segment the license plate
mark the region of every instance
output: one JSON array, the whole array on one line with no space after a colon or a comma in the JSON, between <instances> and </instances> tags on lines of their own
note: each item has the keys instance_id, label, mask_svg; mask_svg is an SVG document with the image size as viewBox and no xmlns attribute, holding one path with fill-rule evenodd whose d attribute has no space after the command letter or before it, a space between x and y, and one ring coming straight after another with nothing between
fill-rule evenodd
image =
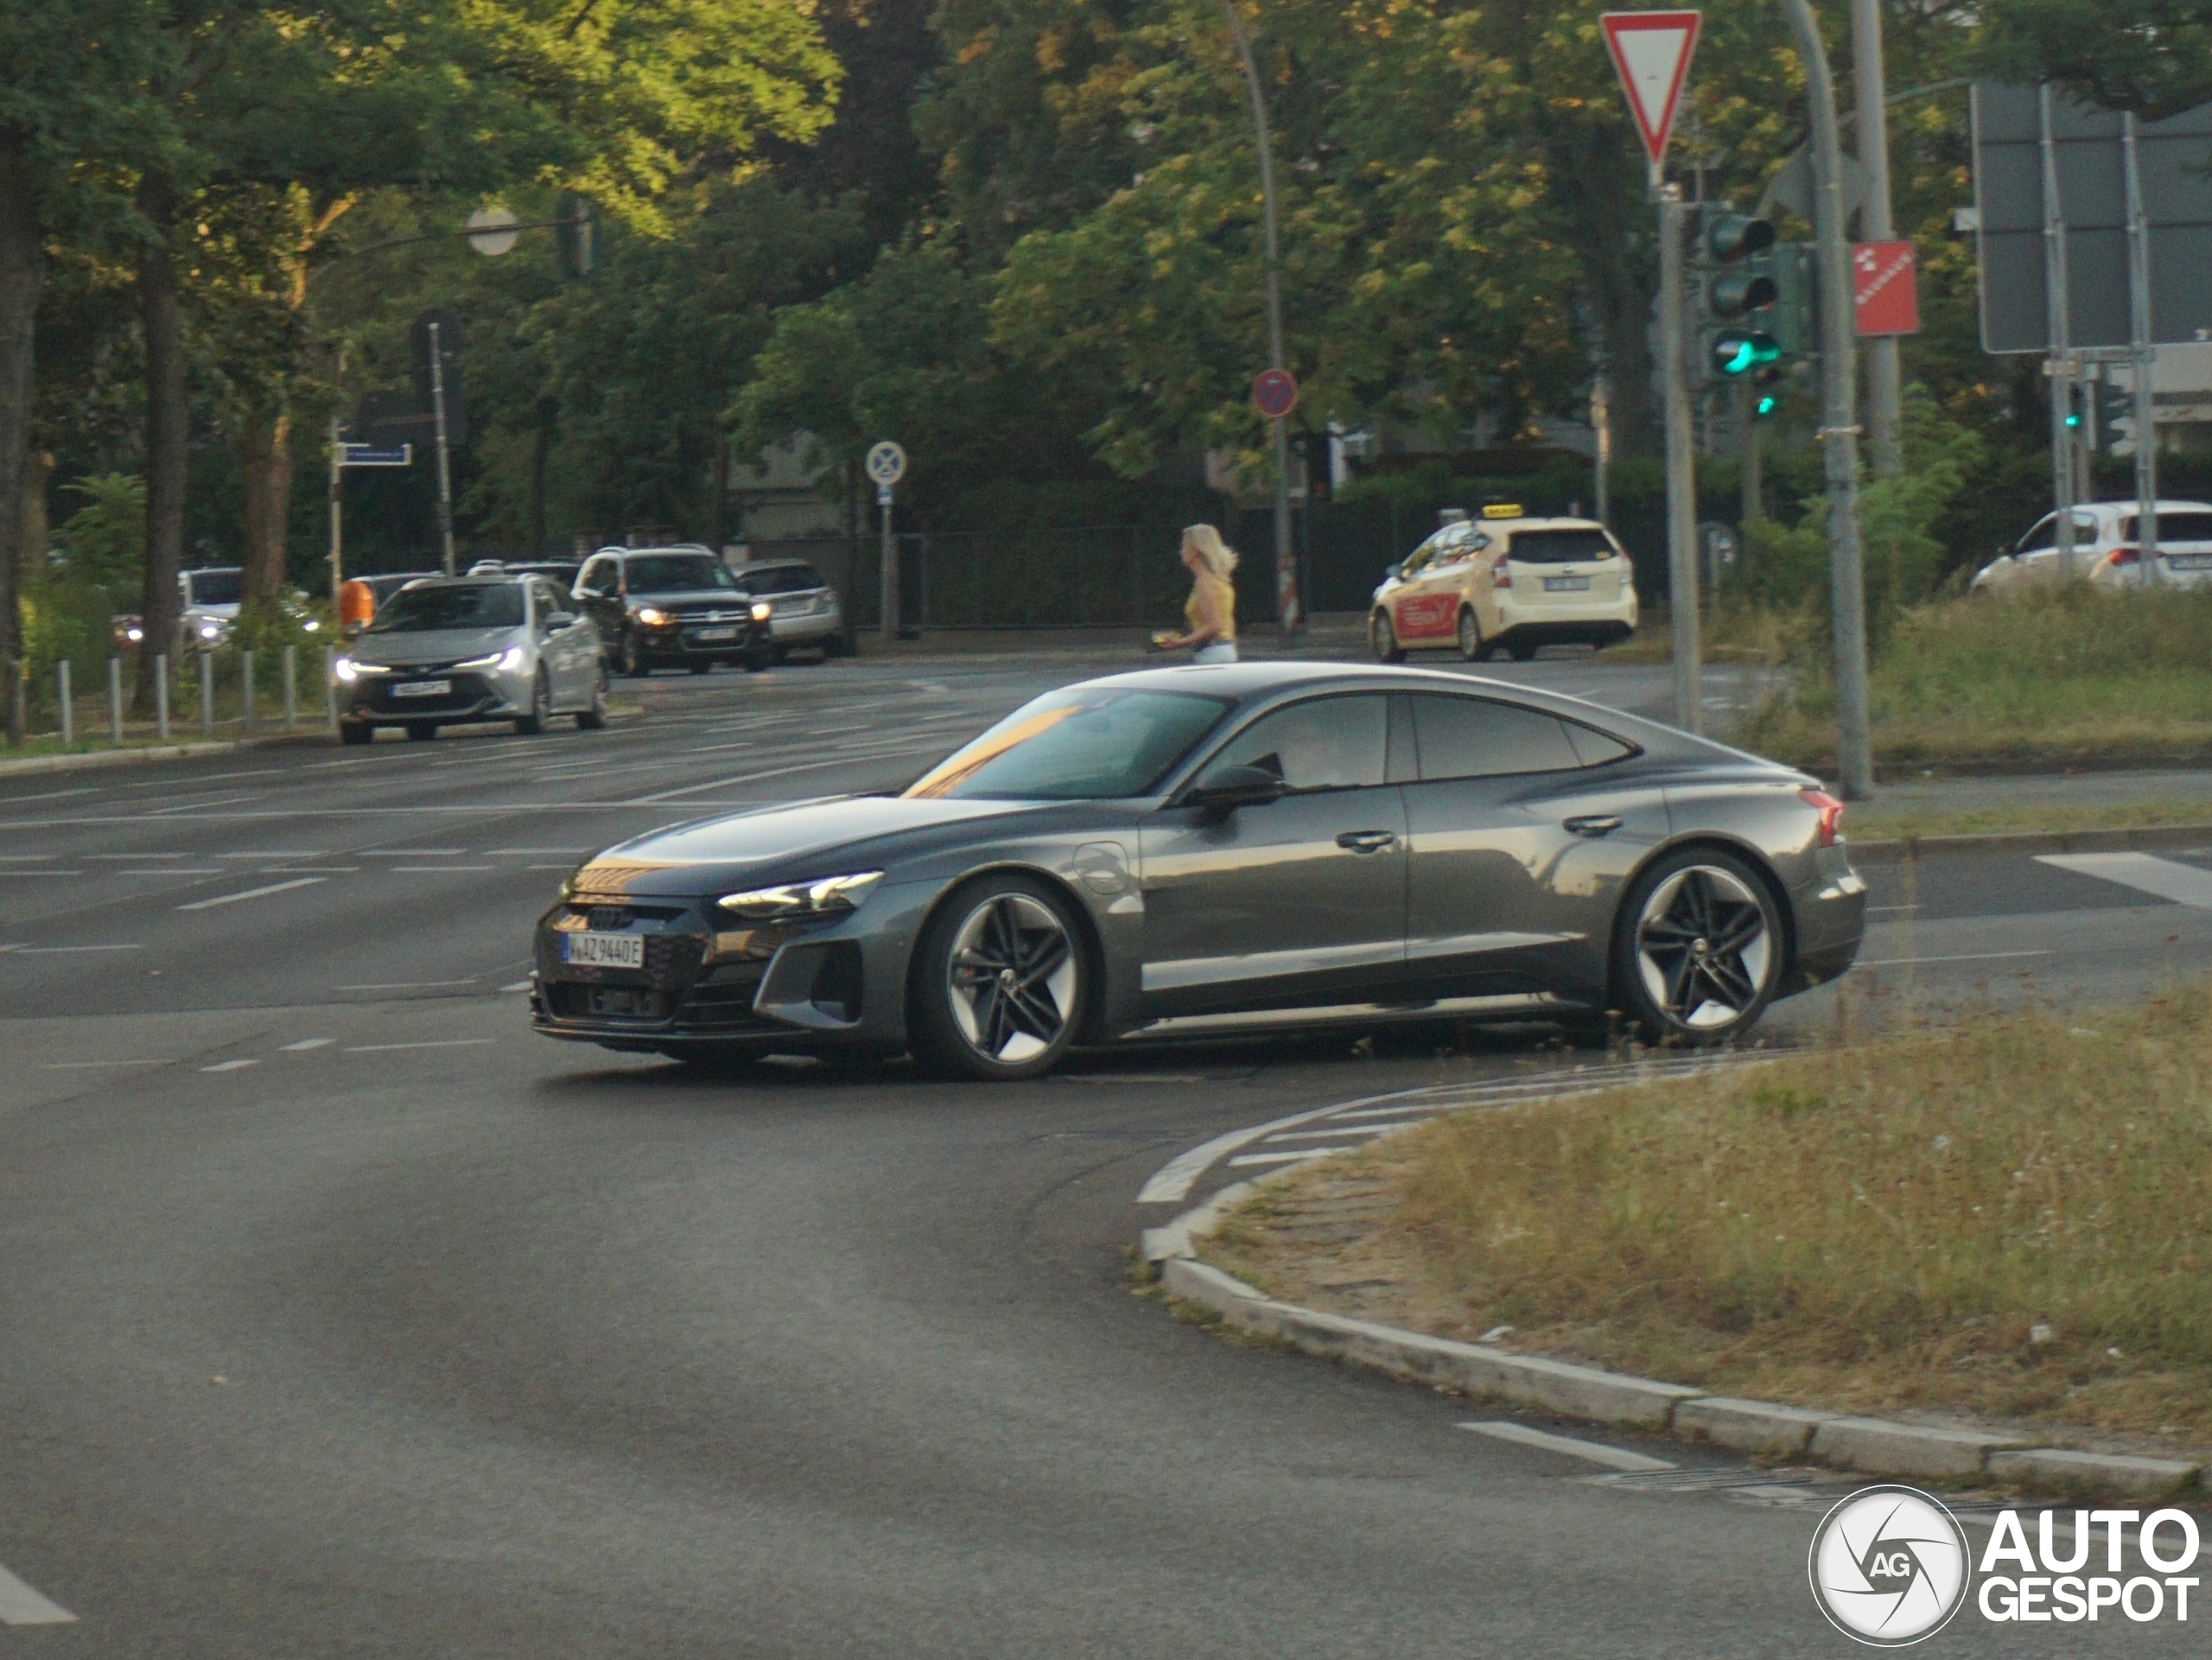
<instances>
[{"instance_id":1,"label":"license plate","mask_svg":"<svg viewBox=\"0 0 2212 1660\"><path fill-rule=\"evenodd\" d=\"M1546 592L1573 592L1587 591L1591 586L1591 580L1585 576L1544 577L1542 586Z\"/></svg>"},{"instance_id":2,"label":"license plate","mask_svg":"<svg viewBox=\"0 0 2212 1660\"><path fill-rule=\"evenodd\" d=\"M637 969L644 968L645 940L642 935L596 932L565 932L561 935L562 961L576 965Z\"/></svg>"},{"instance_id":3,"label":"license plate","mask_svg":"<svg viewBox=\"0 0 2212 1660\"><path fill-rule=\"evenodd\" d=\"M397 697L425 697L448 696L452 692L452 682L442 679L399 683L390 687L391 696Z\"/></svg>"},{"instance_id":4,"label":"license plate","mask_svg":"<svg viewBox=\"0 0 2212 1660\"><path fill-rule=\"evenodd\" d=\"M691 639L701 641L723 640L734 639L738 632L734 626L715 626L696 629L691 633Z\"/></svg>"},{"instance_id":5,"label":"license plate","mask_svg":"<svg viewBox=\"0 0 2212 1660\"><path fill-rule=\"evenodd\" d=\"M2177 569L2198 569L2212 567L2212 555L2200 554L2187 554L2183 555L2163 556L2170 567Z\"/></svg>"}]
</instances>

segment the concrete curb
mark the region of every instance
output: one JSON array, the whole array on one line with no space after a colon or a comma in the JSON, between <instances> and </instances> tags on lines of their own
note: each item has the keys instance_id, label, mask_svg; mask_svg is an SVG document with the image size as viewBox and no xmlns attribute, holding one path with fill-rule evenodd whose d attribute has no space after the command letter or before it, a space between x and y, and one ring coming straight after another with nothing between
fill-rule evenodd
<instances>
[{"instance_id":1,"label":"concrete curb","mask_svg":"<svg viewBox=\"0 0 2212 1660\"><path fill-rule=\"evenodd\" d=\"M229 753L277 740L258 738L249 740L219 740L188 743L92 751L0 760L0 777L79 771L143 761L168 760Z\"/></svg>"},{"instance_id":2,"label":"concrete curb","mask_svg":"<svg viewBox=\"0 0 2212 1660\"><path fill-rule=\"evenodd\" d=\"M1195 1260L1192 1243L1232 1208L1216 1199L1147 1236L1147 1243L1179 1247L1160 1263L1160 1285L1169 1296L1208 1311L1238 1330L1281 1341L1313 1355L1358 1363L1396 1377L1573 1418L1701 1439L1760 1457L1815 1460L1869 1475L1987 1479L2028 1491L2164 1498L2197 1487L2200 1463L2030 1447L2020 1435L1893 1422L1709 1395L1700 1390L1425 1334L1277 1301L1218 1269Z\"/></svg>"},{"instance_id":3,"label":"concrete curb","mask_svg":"<svg viewBox=\"0 0 2212 1660\"><path fill-rule=\"evenodd\" d=\"M1919 836L1847 842L1853 862L1861 864L1897 864L1940 857L1994 854L2044 854L2143 850L2212 845L2212 823L2130 829L2096 829L2057 832L2021 832Z\"/></svg>"}]
</instances>

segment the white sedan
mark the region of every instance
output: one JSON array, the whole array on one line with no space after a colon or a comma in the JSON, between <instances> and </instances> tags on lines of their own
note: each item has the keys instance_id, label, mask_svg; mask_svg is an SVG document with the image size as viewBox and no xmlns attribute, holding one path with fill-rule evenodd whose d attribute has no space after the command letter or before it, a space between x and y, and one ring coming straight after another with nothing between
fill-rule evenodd
<instances>
[{"instance_id":1,"label":"white sedan","mask_svg":"<svg viewBox=\"0 0 2212 1660\"><path fill-rule=\"evenodd\" d=\"M2132 501L2097 503L2074 509L2075 573L2100 585L2115 588L2138 587L2142 582L2137 503ZM2160 585L2184 589L2212 586L2212 504L2161 500L2157 507L2157 561ZM1970 586L1974 593L2001 593L2027 583L2054 581L2063 576L2056 544L2058 518L2055 512L2042 518L2013 548L2003 550L1975 576Z\"/></svg>"}]
</instances>

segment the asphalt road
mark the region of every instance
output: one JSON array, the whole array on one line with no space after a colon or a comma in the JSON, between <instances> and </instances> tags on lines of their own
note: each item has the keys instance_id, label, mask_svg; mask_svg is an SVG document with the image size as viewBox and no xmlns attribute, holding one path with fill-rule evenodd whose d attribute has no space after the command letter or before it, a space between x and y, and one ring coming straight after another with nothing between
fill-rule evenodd
<instances>
[{"instance_id":1,"label":"asphalt road","mask_svg":"<svg viewBox=\"0 0 2212 1660\"><path fill-rule=\"evenodd\" d=\"M0 785L0 1657L561 1656L1743 1655L1846 1650L1805 1592L1805 1547L1835 1483L1770 1478L1669 1443L1646 1449L1687 1469L1647 1476L1457 1427L1501 1415L1297 1357L1221 1342L1130 1289L1128 1245L1178 1206L1136 1196L1177 1154L1240 1128L1393 1091L1522 1078L1576 1061L1534 1030L1154 1050L1084 1058L1053 1078L997 1090L927 1082L906 1069L763 1065L734 1078L533 1039L521 1006L530 925L563 871L599 845L694 812L894 782L1035 690L1095 666L1071 652L1018 663L870 662L651 683L641 715L598 735L468 735L352 752L318 744ZM2028 995L2060 1002L2136 995L2212 960L2212 861L2185 854L2097 872L2024 860L1876 870L1872 968L1777 1013L1781 1039ZM2012 1635L1960 1621L1943 1651L2195 1653L2189 1626L2044 1627ZM1562 658L1503 673L1648 709L1665 697L1666 674ZM1234 1150L1196 1171L1190 1192L1225 1178Z\"/></svg>"}]
</instances>

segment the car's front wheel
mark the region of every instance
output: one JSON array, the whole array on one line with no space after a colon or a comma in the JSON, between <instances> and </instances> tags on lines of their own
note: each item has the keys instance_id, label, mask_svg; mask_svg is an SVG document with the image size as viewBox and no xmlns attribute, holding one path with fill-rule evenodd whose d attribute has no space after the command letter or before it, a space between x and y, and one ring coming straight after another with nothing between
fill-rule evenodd
<instances>
[{"instance_id":1,"label":"car's front wheel","mask_svg":"<svg viewBox=\"0 0 2212 1660\"><path fill-rule=\"evenodd\" d=\"M531 710L528 715L513 722L514 731L519 735L536 735L543 732L551 716L551 703L550 680L545 668L541 665L537 671L533 682Z\"/></svg>"},{"instance_id":2,"label":"car's front wheel","mask_svg":"<svg viewBox=\"0 0 2212 1660\"><path fill-rule=\"evenodd\" d=\"M599 730L605 727L607 721L607 682L603 663L598 666L594 683L591 702L588 707L576 712L575 718L578 730Z\"/></svg>"},{"instance_id":3,"label":"car's front wheel","mask_svg":"<svg viewBox=\"0 0 2212 1660\"><path fill-rule=\"evenodd\" d=\"M621 665L625 676L634 678L647 677L652 672L652 658L635 633L625 635L621 650Z\"/></svg>"},{"instance_id":4,"label":"car's front wheel","mask_svg":"<svg viewBox=\"0 0 2212 1660\"><path fill-rule=\"evenodd\" d=\"M1080 927L1065 900L1040 881L1012 874L981 878L952 895L932 919L916 955L910 1008L918 1056L944 1072L986 1081L1010 1081L1039 1076L1057 1064L1076 1040L1088 991L1088 972Z\"/></svg>"},{"instance_id":5,"label":"car's front wheel","mask_svg":"<svg viewBox=\"0 0 2212 1660\"><path fill-rule=\"evenodd\" d=\"M1370 619L1370 643L1374 655L1378 661L1393 664L1402 663L1405 658L1405 651L1398 640L1388 613L1378 609Z\"/></svg>"},{"instance_id":6,"label":"car's front wheel","mask_svg":"<svg viewBox=\"0 0 2212 1660\"><path fill-rule=\"evenodd\" d=\"M1780 916L1766 883L1743 861L1719 849L1695 848L1662 857L1636 881L1624 902L1615 942L1614 980L1625 1011L1651 1042L1670 1039L1699 1046L1737 1038L1756 1023L1771 1000L1783 968L1784 940Z\"/></svg>"},{"instance_id":7,"label":"car's front wheel","mask_svg":"<svg viewBox=\"0 0 2212 1660\"><path fill-rule=\"evenodd\" d=\"M352 746L364 745L373 741L374 731L373 724L367 722L340 721L338 732L342 744Z\"/></svg>"},{"instance_id":8,"label":"car's front wheel","mask_svg":"<svg viewBox=\"0 0 2212 1660\"><path fill-rule=\"evenodd\" d=\"M439 727L435 722L414 721L407 723L405 728L408 739L416 741L428 741L435 739Z\"/></svg>"}]
</instances>

